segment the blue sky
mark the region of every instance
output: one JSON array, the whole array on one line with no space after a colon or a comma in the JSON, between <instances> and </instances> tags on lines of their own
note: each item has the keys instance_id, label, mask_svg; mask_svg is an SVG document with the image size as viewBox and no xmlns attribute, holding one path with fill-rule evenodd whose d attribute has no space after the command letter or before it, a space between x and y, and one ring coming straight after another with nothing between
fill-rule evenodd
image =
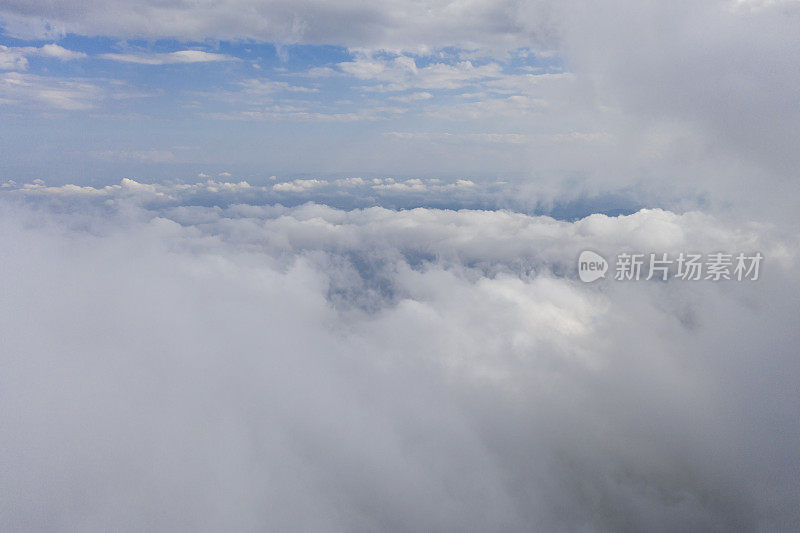
<instances>
[{"instance_id":1,"label":"blue sky","mask_svg":"<svg viewBox=\"0 0 800 533\"><path fill-rule=\"evenodd\" d=\"M472 166L459 163L467 144L480 144L494 161L507 149L518 152L533 142L577 134L561 125L541 127L548 103L529 86L566 84L570 79L556 53L535 53L526 48L512 50L499 58L447 46L431 54L350 49L341 46L268 44L248 41L181 42L174 40L124 40L68 34L56 40L23 40L2 35L4 57L0 98L2 179L44 179L50 182L109 183L131 175L147 179L192 179L199 173L229 172L252 180L272 175L341 174L432 175L438 173L448 176L518 174L526 169L523 163L492 172L484 162ZM592 133L579 133L592 142Z\"/></svg>"},{"instance_id":2,"label":"blue sky","mask_svg":"<svg viewBox=\"0 0 800 533\"><path fill-rule=\"evenodd\" d=\"M0 12L0 181L107 185L127 177L144 182L194 182L202 175L262 184L274 175L279 182L310 178L382 177L518 183L533 203L553 197L581 198L634 193L633 204L681 206L776 205L789 214L796 183L785 177L800 165L795 139L800 135L800 111L793 104L800 83L796 1L716 0L645 4L618 0L605 7L574 0L559 2L503 0L496 2L435 0L397 4L389 1L245 0L188 3L170 0L131 2L116 0L92 3L6 0ZM745 193L754 180L770 183L772 193Z\"/></svg>"}]
</instances>

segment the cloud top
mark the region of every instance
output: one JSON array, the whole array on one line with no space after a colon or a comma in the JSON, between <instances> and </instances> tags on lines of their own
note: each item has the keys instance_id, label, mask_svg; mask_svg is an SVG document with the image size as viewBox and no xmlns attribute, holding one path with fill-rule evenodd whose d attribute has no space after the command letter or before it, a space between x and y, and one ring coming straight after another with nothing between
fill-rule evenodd
<instances>
[{"instance_id":1,"label":"cloud top","mask_svg":"<svg viewBox=\"0 0 800 533\"><path fill-rule=\"evenodd\" d=\"M110 191L72 186L49 192L49 203L5 194L0 227L0 327L6 399L0 406L4 471L0 512L14 528L80 526L91 529L124 529L145 523L156 529L222 528L435 530L560 529L715 530L781 528L797 521L796 462L798 339L795 329L797 237L761 223L737 229L707 214L648 210L621 217L594 215L572 223L506 211L393 210L378 208L345 211L325 206L233 205L226 207L146 204L164 190L129 179ZM603 252L626 247L671 250L759 249L769 266L757 283L581 283L574 262L588 244Z\"/></svg>"}]
</instances>

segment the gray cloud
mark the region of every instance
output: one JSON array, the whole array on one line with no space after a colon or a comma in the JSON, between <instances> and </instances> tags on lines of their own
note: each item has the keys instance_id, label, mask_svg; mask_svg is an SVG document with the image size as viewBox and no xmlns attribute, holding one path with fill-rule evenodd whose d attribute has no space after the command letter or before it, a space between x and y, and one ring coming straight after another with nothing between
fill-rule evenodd
<instances>
[{"instance_id":1,"label":"gray cloud","mask_svg":"<svg viewBox=\"0 0 800 533\"><path fill-rule=\"evenodd\" d=\"M738 205L750 205L761 211L780 209L787 215L791 210L786 199L798 195L795 170L800 162L794 143L800 133L800 108L796 105L800 71L800 6L797 2L689 1L668 3L617 2L600 6L590 2L580 3L564 25L563 52L604 103L618 108L631 119L629 135L621 135L623 147L638 145L634 138L649 138L657 158L645 163L653 181L681 182L687 179L701 183L716 195L733 197ZM633 170L620 163L613 172L629 173ZM758 187L767 180L775 189Z\"/></svg>"},{"instance_id":2,"label":"gray cloud","mask_svg":"<svg viewBox=\"0 0 800 533\"><path fill-rule=\"evenodd\" d=\"M126 2L64 2L54 5L44 2L22 2L11 0L1 7L7 29L15 34L52 34L54 30L84 34L158 38L170 37L188 40L217 39L254 39L271 42L331 44L354 46L415 49L455 45L471 48L491 46L497 49L522 46L547 37L541 23L550 10L545 4L506 0L489 4L481 2L454 3L446 1L408 2L400 9L391 2L367 2L360 0L332 3L318 0L262 2L243 0L188 5L182 2L142 2L134 7Z\"/></svg>"}]
</instances>

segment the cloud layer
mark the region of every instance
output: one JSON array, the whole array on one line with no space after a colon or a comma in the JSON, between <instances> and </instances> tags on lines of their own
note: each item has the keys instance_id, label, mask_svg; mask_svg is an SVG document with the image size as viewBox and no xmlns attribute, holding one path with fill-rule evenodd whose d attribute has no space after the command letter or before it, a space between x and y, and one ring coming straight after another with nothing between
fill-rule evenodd
<instances>
[{"instance_id":1,"label":"cloud layer","mask_svg":"<svg viewBox=\"0 0 800 533\"><path fill-rule=\"evenodd\" d=\"M5 0L0 7L0 169L0 527L11 530L598 531L786 531L800 523L800 395L798 183L800 120L800 4L792 0L562 1L201 0L86 1ZM578 281L574 263L583 249L601 253L762 253L765 259L758 282Z\"/></svg>"},{"instance_id":2,"label":"cloud layer","mask_svg":"<svg viewBox=\"0 0 800 533\"><path fill-rule=\"evenodd\" d=\"M5 197L0 234L1 327L4 401L0 409L3 484L0 513L13 529L152 529L461 530L721 531L785 528L797 521L797 348L797 237L760 223L734 229L709 215L651 210L621 217L594 215L574 223L504 211L389 210L384 208L344 211L311 203L293 208L249 205L145 207L153 186L127 184L96 204L74 189L67 203ZM625 247L646 250L760 250L768 259L760 281L753 283L578 282L573 261L584 247L611 254Z\"/></svg>"},{"instance_id":3,"label":"cloud layer","mask_svg":"<svg viewBox=\"0 0 800 533\"><path fill-rule=\"evenodd\" d=\"M412 48L460 45L467 48L484 47L488 44L504 48L525 46L535 39L549 10L545 3L506 0L489 4L473 1L457 3L439 0L398 4L389 1L369 2L354 0L332 3L319 0L258 2L253 0L231 0L223 2L203 2L190 5L178 1L141 2L135 6L123 1L98 3L62 2L55 6L40 1L28 2L12 0L2 6L7 28L13 33L24 35L51 35L61 32L95 35L156 38L176 38L184 40L223 39L252 39L270 42L328 44L390 48Z\"/></svg>"}]
</instances>

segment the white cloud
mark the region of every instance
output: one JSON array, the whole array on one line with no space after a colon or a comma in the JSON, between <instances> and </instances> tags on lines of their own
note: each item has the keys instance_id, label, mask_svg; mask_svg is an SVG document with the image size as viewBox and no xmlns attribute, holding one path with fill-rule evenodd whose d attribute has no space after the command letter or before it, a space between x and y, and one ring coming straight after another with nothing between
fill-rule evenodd
<instances>
[{"instance_id":1,"label":"white cloud","mask_svg":"<svg viewBox=\"0 0 800 533\"><path fill-rule=\"evenodd\" d=\"M433 89L458 89L485 80L502 76L502 68L496 63L475 66L471 61L462 61L454 64L436 63L418 67L414 57L403 55L386 58L358 52L353 60L336 64L340 72L360 80L380 82L378 86L369 88L390 91L403 91L416 88Z\"/></svg>"},{"instance_id":2,"label":"white cloud","mask_svg":"<svg viewBox=\"0 0 800 533\"><path fill-rule=\"evenodd\" d=\"M403 181L391 181L373 185L373 189L382 189L397 192L425 192L429 189L421 179L410 179Z\"/></svg>"},{"instance_id":3,"label":"white cloud","mask_svg":"<svg viewBox=\"0 0 800 533\"><path fill-rule=\"evenodd\" d=\"M97 187L4 181L0 195L0 365L3 369L0 451L5 459L0 512L15 529L117 529L144 521L149 529L512 531L789 530L800 521L798 481L797 312L800 243L796 219L800 69L798 3L777 1L577 2L502 1L340 2L305 1L191 3L170 0L96 3L9 0L0 9L7 36L40 31L203 42L208 38L345 45L355 59L308 70L303 79L348 77L371 99L365 105L272 101L275 93L310 93L316 90L258 78L235 85L249 109L204 108L204 117L260 121L355 122L409 116L420 108L421 122L377 128L331 149L336 156L318 163L327 173L349 158L362 168L378 161L371 177L295 179L258 185L200 174L198 183L144 183L134 179ZM767 261L756 283L578 282L574 262L584 248L600 252L762 251ZM0 102L50 109L87 109L116 94L107 80L60 79L23 73L32 54L76 60L66 49L0 47ZM638 203L675 206L673 210L647 209L625 216L550 217L526 215L566 191L579 201L612 190L631 190ZM112 54L107 59L151 65L231 60L222 54L188 50L172 54ZM543 49L556 51L573 72L550 70L508 74L514 58ZM100 158L169 161L171 149L95 153ZM315 157L316 138L294 153L259 157L279 167ZM480 171L501 175L509 168L524 176L512 182L464 178ZM335 209L309 200L402 208ZM421 173L382 172L410 161ZM451 170L450 179L425 179L441 169ZM380 98L414 106L383 106ZM458 210L465 205L507 209Z\"/></svg>"},{"instance_id":4,"label":"white cloud","mask_svg":"<svg viewBox=\"0 0 800 533\"><path fill-rule=\"evenodd\" d=\"M0 45L0 70L26 70L28 66L27 56L37 56L55 58L64 61L68 61L88 57L85 53L73 51L64 48L56 44L52 43L37 47L11 47Z\"/></svg>"},{"instance_id":5,"label":"white cloud","mask_svg":"<svg viewBox=\"0 0 800 533\"><path fill-rule=\"evenodd\" d=\"M335 185L348 187L355 186L364 186L367 182L363 178L357 177L349 177L342 179L338 179L335 181Z\"/></svg>"},{"instance_id":6,"label":"white cloud","mask_svg":"<svg viewBox=\"0 0 800 533\"><path fill-rule=\"evenodd\" d=\"M327 181L318 179L297 179L289 182L278 183L272 186L273 190L281 192L300 192L307 191L311 189L327 185Z\"/></svg>"},{"instance_id":7,"label":"white cloud","mask_svg":"<svg viewBox=\"0 0 800 533\"><path fill-rule=\"evenodd\" d=\"M103 88L93 82L86 80L52 78L25 73L9 72L0 74L0 97L11 103L30 103L63 110L84 110L93 108L99 100L105 97L105 92Z\"/></svg>"},{"instance_id":8,"label":"white cloud","mask_svg":"<svg viewBox=\"0 0 800 533\"><path fill-rule=\"evenodd\" d=\"M0 102L10 105L21 105L44 109L55 109L69 111L79 111L92 109L109 100L121 100L147 97L149 94L133 90L124 82L119 80L99 78L80 78L45 76L21 72L0 73Z\"/></svg>"},{"instance_id":9,"label":"white cloud","mask_svg":"<svg viewBox=\"0 0 800 533\"><path fill-rule=\"evenodd\" d=\"M432 94L428 92L423 91L421 92L414 92L406 95L392 96L391 99L399 102L408 103L427 100L433 98Z\"/></svg>"},{"instance_id":10,"label":"white cloud","mask_svg":"<svg viewBox=\"0 0 800 533\"><path fill-rule=\"evenodd\" d=\"M86 58L87 54L80 52L66 49L55 43L46 44L38 49L37 54L46 57L56 58L62 61L67 61Z\"/></svg>"},{"instance_id":11,"label":"white cloud","mask_svg":"<svg viewBox=\"0 0 800 533\"><path fill-rule=\"evenodd\" d=\"M238 61L238 59L228 55L197 50L183 50L167 53L107 53L98 55L98 57L114 61L147 65L183 64L184 63L202 63L228 61Z\"/></svg>"},{"instance_id":12,"label":"white cloud","mask_svg":"<svg viewBox=\"0 0 800 533\"><path fill-rule=\"evenodd\" d=\"M0 213L0 326L6 400L0 404L1 450L11 460L4 472L2 511L10 525L112 529L145 521L156 529L211 528L480 530L678 528L693 530L787 528L796 521L796 398L798 336L794 327L797 292L793 283L800 247L796 235L763 224L734 226L710 215L649 210L625 217L593 216L573 223L509 212L373 209L342 211L312 204L289 208L272 205L180 206L152 211L126 203L127 195L152 195L158 188L129 180L108 190L109 204L83 203L84 188L64 188L73 209L30 208L5 198ZM769 260L759 283L634 283L580 284L571 273L578 250L589 246L609 254L623 246L666 250L759 249Z\"/></svg>"},{"instance_id":13,"label":"white cloud","mask_svg":"<svg viewBox=\"0 0 800 533\"><path fill-rule=\"evenodd\" d=\"M28 64L27 60L23 52L16 48L0 45L0 70L24 70L27 68Z\"/></svg>"},{"instance_id":14,"label":"white cloud","mask_svg":"<svg viewBox=\"0 0 800 533\"><path fill-rule=\"evenodd\" d=\"M264 79L258 79L254 78L236 82L237 85L241 86L244 92L252 94L269 94L282 91L308 93L314 93L319 92L319 89L292 85L286 82Z\"/></svg>"},{"instance_id":15,"label":"white cloud","mask_svg":"<svg viewBox=\"0 0 800 533\"><path fill-rule=\"evenodd\" d=\"M194 205L198 200L202 206L210 199L209 192L218 201L228 204L245 203L258 205L287 202L293 205L310 201L350 207L380 204L409 208L427 205L447 206L454 209L480 207L487 208L508 208L573 218L600 210L604 212L632 212L637 204L629 196L618 199L592 195L592 191L576 184L566 195L559 189L543 184L533 190L525 182L491 181L460 178L451 179L427 178L396 179L391 177L375 178L352 177L330 180L315 178L294 180L267 185L255 185L244 181L229 183L230 173L225 172L218 174L225 182L212 181L205 172L197 176L203 180L193 184L156 183L146 184L149 191L158 193L141 200L152 208L165 204ZM64 197L64 188L49 186L40 180L32 183L19 185L5 184L8 193L25 196L32 195L39 197L55 196ZM117 161L146 161L163 155L146 153L99 154ZM111 185L96 189L99 195L112 195L121 185ZM278 177L272 176L268 180L276 182Z\"/></svg>"}]
</instances>

